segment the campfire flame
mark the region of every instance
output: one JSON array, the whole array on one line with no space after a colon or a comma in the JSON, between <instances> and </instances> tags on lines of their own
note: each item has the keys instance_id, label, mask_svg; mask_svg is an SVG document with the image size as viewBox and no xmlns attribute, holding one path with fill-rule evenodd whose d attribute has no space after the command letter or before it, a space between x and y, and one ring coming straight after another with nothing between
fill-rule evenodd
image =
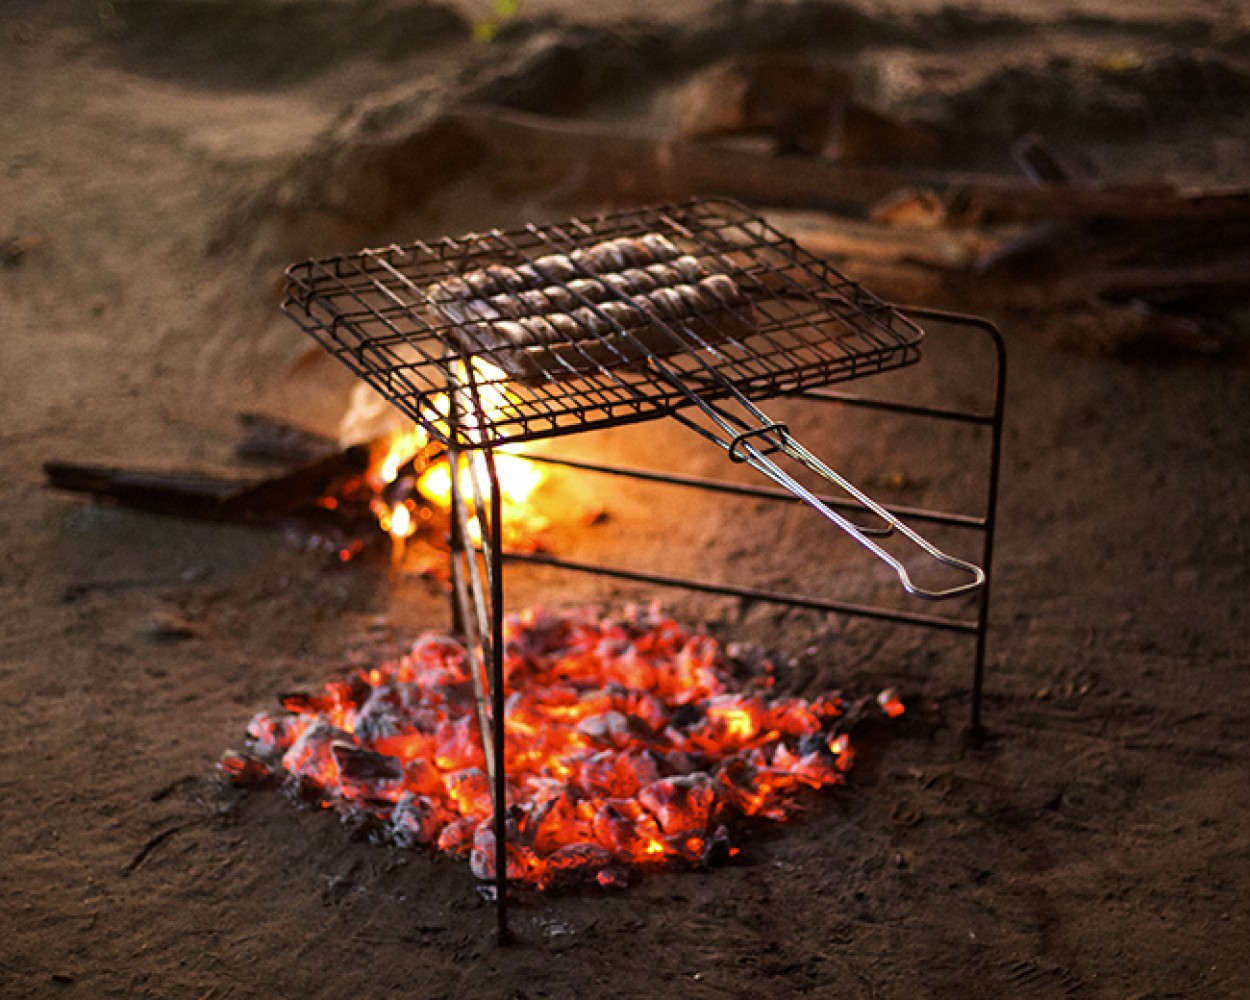
<instances>
[{"instance_id":1,"label":"campfire flame","mask_svg":"<svg viewBox=\"0 0 1250 1000\"><path fill-rule=\"evenodd\" d=\"M683 628L654 608L603 620L590 611L560 614L535 609L506 619L507 877L541 889L592 877L603 885L624 885L632 868L704 865L731 852L727 824L742 816L784 820L799 810L803 791L839 785L854 756L848 736L837 731L844 704L836 695L811 700L773 695L771 667L755 671L748 684L736 683L732 663L714 639ZM274 771L321 805L370 822L379 838L402 846L428 846L470 860L476 877L489 880L494 874L493 806L465 648L451 638L427 635L399 659L281 699L286 712L258 714L247 727L255 758L226 757L222 768L241 785Z\"/></svg>"},{"instance_id":2,"label":"campfire flame","mask_svg":"<svg viewBox=\"0 0 1250 1000\"><path fill-rule=\"evenodd\" d=\"M367 481L372 493L369 507L380 528L390 537L395 565L403 562L407 542L437 512L448 514L452 505L452 472L446 451L421 424L395 425L390 408L369 387L361 385L354 391L349 408L340 425L340 436L345 440L366 432L374 435ZM533 551L541 547L541 535L549 525L528 502L545 477L539 467L512 453L506 445L494 455L503 508L505 545L514 550ZM488 415L509 403L505 391L497 385L504 373L477 358L478 379L485 383L481 393L482 404ZM461 458L457 484L463 496L473 496L474 474L484 489L487 482L483 457L476 452ZM475 545L481 542L480 526L475 515L469 522L470 541ZM436 411L445 415L450 408L447 398L439 396L433 404ZM471 414L462 418L471 425Z\"/></svg>"}]
</instances>

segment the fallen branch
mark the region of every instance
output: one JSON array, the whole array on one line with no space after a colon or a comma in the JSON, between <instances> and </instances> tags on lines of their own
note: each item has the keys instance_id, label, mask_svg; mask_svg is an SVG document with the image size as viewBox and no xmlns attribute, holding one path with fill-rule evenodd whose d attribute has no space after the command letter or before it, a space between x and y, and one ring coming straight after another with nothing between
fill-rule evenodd
<instances>
[{"instance_id":1,"label":"fallen branch","mask_svg":"<svg viewBox=\"0 0 1250 1000\"><path fill-rule=\"evenodd\" d=\"M1190 191L1159 183L1115 184L1089 182L1037 185L1026 179L929 169L860 166L675 138L660 132L626 132L614 127L481 106L460 105L445 112L441 120L492 160L496 178L519 189L558 191L562 197L610 197L634 201L665 201L714 192L756 203L865 214L870 206L906 186L934 189L948 204L964 204L1003 219L1071 218L1145 221L1250 219L1250 190L1243 188Z\"/></svg>"},{"instance_id":2,"label":"fallen branch","mask_svg":"<svg viewBox=\"0 0 1250 1000\"><path fill-rule=\"evenodd\" d=\"M256 484L256 477L221 476L192 471L154 471L51 461L43 465L47 485L56 489L81 493L150 512L213 520L222 518L227 505Z\"/></svg>"},{"instance_id":3,"label":"fallen branch","mask_svg":"<svg viewBox=\"0 0 1250 1000\"><path fill-rule=\"evenodd\" d=\"M245 412L236 416L243 435L235 447L235 455L242 459L277 462L293 465L311 462L340 450L335 439L265 414Z\"/></svg>"},{"instance_id":4,"label":"fallen branch","mask_svg":"<svg viewBox=\"0 0 1250 1000\"><path fill-rule=\"evenodd\" d=\"M195 471L159 471L51 461L43 466L48 487L87 495L148 512L203 520L264 524L313 506L318 497L327 494L336 480L363 473L368 467L369 447L354 445L270 477L219 475Z\"/></svg>"}]
</instances>

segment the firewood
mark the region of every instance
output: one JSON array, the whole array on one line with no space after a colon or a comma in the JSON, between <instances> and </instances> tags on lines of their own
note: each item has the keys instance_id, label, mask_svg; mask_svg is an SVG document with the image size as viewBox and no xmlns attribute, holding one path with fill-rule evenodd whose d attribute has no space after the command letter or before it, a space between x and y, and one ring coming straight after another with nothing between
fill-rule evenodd
<instances>
[{"instance_id":1,"label":"firewood","mask_svg":"<svg viewBox=\"0 0 1250 1000\"><path fill-rule=\"evenodd\" d=\"M365 472L369 467L370 451L368 445L353 445L280 475L261 480L228 501L224 506L226 516L242 520L272 520L306 506L330 492L335 481Z\"/></svg>"},{"instance_id":2,"label":"firewood","mask_svg":"<svg viewBox=\"0 0 1250 1000\"><path fill-rule=\"evenodd\" d=\"M256 481L254 477L243 479L191 471L153 471L51 461L43 465L47 485L56 489L81 493L156 513L179 515L192 518L219 519L227 502L247 491Z\"/></svg>"},{"instance_id":3,"label":"firewood","mask_svg":"<svg viewBox=\"0 0 1250 1000\"><path fill-rule=\"evenodd\" d=\"M277 462L292 465L307 463L325 457L339 449L338 443L332 438L274 417L260 413L244 412L236 416L243 434L235 448L235 455L242 459Z\"/></svg>"},{"instance_id":4,"label":"firewood","mask_svg":"<svg viewBox=\"0 0 1250 1000\"><path fill-rule=\"evenodd\" d=\"M318 497L325 494L336 479L362 473L367 468L369 452L366 446L353 446L281 474L264 478L217 475L194 471L159 471L50 461L43 466L47 485L60 490L82 493L144 511L206 520L248 523L269 523L296 510L313 506Z\"/></svg>"}]
</instances>

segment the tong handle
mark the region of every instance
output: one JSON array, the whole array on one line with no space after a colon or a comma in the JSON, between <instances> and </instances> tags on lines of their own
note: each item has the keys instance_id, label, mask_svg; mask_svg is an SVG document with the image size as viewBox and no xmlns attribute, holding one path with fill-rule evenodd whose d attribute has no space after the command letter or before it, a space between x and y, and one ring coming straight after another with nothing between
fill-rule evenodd
<instances>
[{"instance_id":1,"label":"tong handle","mask_svg":"<svg viewBox=\"0 0 1250 1000\"><path fill-rule=\"evenodd\" d=\"M981 567L942 551L881 505L868 496L798 443L782 424L770 423L737 435L729 441L718 440L734 461L744 461L815 509L858 543L892 568L906 593L925 600L945 600L973 593L984 585L986 577ZM819 498L779 466L768 455L780 451L846 492L885 523L914 544L935 561L967 575L969 579L963 583L943 589L930 589L917 584L904 564L870 537L861 527L821 502ZM767 438L767 451L753 442Z\"/></svg>"}]
</instances>

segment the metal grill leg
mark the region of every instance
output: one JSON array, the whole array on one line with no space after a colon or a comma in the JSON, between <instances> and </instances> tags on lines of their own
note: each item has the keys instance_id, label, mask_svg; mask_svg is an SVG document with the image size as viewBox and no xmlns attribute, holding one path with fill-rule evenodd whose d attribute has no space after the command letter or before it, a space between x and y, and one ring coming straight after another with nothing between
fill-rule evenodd
<instances>
[{"instance_id":1,"label":"metal grill leg","mask_svg":"<svg viewBox=\"0 0 1250 1000\"><path fill-rule=\"evenodd\" d=\"M451 557L453 625L463 637L474 682L479 728L491 786L493 817L497 937L500 945L512 941L507 915L507 785L505 743L505 703L503 653L502 503L493 451L481 451L480 462L487 473L484 487L474 466L471 497L466 497L460 481L461 454L454 449L448 454L452 465L452 508ZM474 514L481 532L480 548L472 544L469 525ZM469 462L474 463L480 458L476 454Z\"/></svg>"},{"instance_id":2,"label":"metal grill leg","mask_svg":"<svg viewBox=\"0 0 1250 1000\"><path fill-rule=\"evenodd\" d=\"M479 502L479 522L484 512L483 505L489 508L489 525L482 524L482 548L488 569L490 634L489 681L490 690L493 766L493 823L495 847L495 874L497 937L500 944L507 944L513 939L508 923L507 872L507 794L504 668L503 606L503 534L501 493L493 451L486 449L483 454L489 494L484 505Z\"/></svg>"},{"instance_id":3,"label":"metal grill leg","mask_svg":"<svg viewBox=\"0 0 1250 1000\"><path fill-rule=\"evenodd\" d=\"M451 512L448 542L451 583L450 602L451 635L462 641L468 641L468 630L460 595L467 592L467 582L464 578L463 562L466 557L466 540L461 528L464 499L461 494L454 471L459 467L460 451L452 447L447 454L447 460L453 472L451 479Z\"/></svg>"},{"instance_id":4,"label":"metal grill leg","mask_svg":"<svg viewBox=\"0 0 1250 1000\"><path fill-rule=\"evenodd\" d=\"M981 564L985 577L979 596L971 703L970 736L974 743L984 742L986 734L982 718L983 685L992 579L993 553L996 527L1007 372L1006 345L1001 332L995 324L981 317L925 307L903 306L905 312L916 317L933 319L957 326L970 327L981 331L991 339L995 354L993 400L988 422L991 434L989 465L986 488L986 502L983 519L983 543Z\"/></svg>"}]
</instances>

